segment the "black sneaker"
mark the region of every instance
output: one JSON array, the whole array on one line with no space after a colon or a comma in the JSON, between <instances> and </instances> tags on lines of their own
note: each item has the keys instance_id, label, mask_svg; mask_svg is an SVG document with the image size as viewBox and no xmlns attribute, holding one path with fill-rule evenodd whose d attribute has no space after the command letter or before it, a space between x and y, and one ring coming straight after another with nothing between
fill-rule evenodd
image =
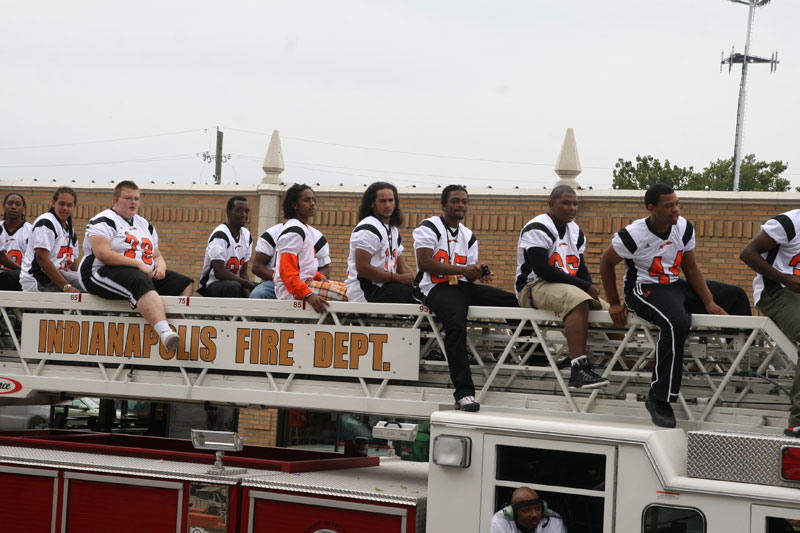
<instances>
[{"instance_id":1,"label":"black sneaker","mask_svg":"<svg viewBox=\"0 0 800 533\"><path fill-rule=\"evenodd\" d=\"M795 426L793 427L788 427L784 429L784 434L791 437L800 438L800 426Z\"/></svg>"},{"instance_id":2,"label":"black sneaker","mask_svg":"<svg viewBox=\"0 0 800 533\"><path fill-rule=\"evenodd\" d=\"M606 387L610 382L593 371L588 359L584 358L583 360L576 364L571 365L571 373L568 385L569 389L592 389Z\"/></svg>"},{"instance_id":3,"label":"black sneaker","mask_svg":"<svg viewBox=\"0 0 800 533\"><path fill-rule=\"evenodd\" d=\"M560 357L556 359L556 365L558 369L565 369L570 367L571 363L571 359L569 355L565 355Z\"/></svg>"},{"instance_id":4,"label":"black sneaker","mask_svg":"<svg viewBox=\"0 0 800 533\"><path fill-rule=\"evenodd\" d=\"M476 412L480 410L480 405L477 401L474 396L465 396L455 402L455 410L461 410L471 412Z\"/></svg>"},{"instance_id":5,"label":"black sneaker","mask_svg":"<svg viewBox=\"0 0 800 533\"><path fill-rule=\"evenodd\" d=\"M654 424L661 427L670 428L676 428L676 421L672 407L669 402L657 400L654 396L652 389L651 389L645 401L645 406L651 416L651 419Z\"/></svg>"}]
</instances>

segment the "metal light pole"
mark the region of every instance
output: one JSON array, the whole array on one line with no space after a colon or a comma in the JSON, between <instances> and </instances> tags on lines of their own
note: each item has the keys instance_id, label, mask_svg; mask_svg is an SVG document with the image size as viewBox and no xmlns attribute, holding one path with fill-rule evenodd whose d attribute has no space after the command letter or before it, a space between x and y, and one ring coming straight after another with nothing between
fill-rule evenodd
<instances>
[{"instance_id":1,"label":"metal light pole","mask_svg":"<svg viewBox=\"0 0 800 533\"><path fill-rule=\"evenodd\" d=\"M746 90L748 67L749 63L769 63L773 73L778 62L777 57L777 52L774 52L771 58L752 57L749 53L752 24L756 8L767 4L772 0L729 0L735 3L745 4L749 6L748 20L744 54L735 54L732 48L730 57L722 59L721 64L729 64L729 73L734 63L742 63L742 70L738 102L733 165L733 191L738 190L739 186L741 155L746 97Z\"/></svg>"}]
</instances>

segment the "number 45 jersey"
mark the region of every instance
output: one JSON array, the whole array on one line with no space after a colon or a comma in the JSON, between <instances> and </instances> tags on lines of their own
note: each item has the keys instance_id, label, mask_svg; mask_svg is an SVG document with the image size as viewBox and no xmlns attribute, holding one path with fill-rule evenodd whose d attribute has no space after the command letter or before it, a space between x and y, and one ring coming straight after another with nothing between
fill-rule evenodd
<instances>
[{"instance_id":1,"label":"number 45 jersey","mask_svg":"<svg viewBox=\"0 0 800 533\"><path fill-rule=\"evenodd\" d=\"M650 227L649 217L635 221L614 235L611 244L618 255L625 260L627 268L624 284L625 293L632 291L636 283L649 284L671 284L679 279L683 254L695 248L695 234L692 224L682 217L664 233L657 233Z\"/></svg>"},{"instance_id":2,"label":"number 45 jersey","mask_svg":"<svg viewBox=\"0 0 800 533\"><path fill-rule=\"evenodd\" d=\"M106 209L91 219L86 228L84 243L84 255L88 258L92 255L92 274L104 266L102 262L94 256L91 244L91 236L101 236L109 240L111 250L133 259L140 261L151 268L155 268L153 255L158 246L158 236L154 227L145 219L135 214L132 220L127 220L118 214L112 209Z\"/></svg>"}]
</instances>

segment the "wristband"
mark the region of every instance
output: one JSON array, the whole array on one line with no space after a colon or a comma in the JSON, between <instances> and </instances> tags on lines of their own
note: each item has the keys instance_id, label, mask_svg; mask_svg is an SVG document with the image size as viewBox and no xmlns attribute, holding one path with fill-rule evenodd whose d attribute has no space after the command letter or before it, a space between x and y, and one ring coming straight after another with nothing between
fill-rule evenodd
<instances>
[{"instance_id":1,"label":"wristband","mask_svg":"<svg viewBox=\"0 0 800 533\"><path fill-rule=\"evenodd\" d=\"M312 292L308 293L304 298L304 301L308 301L308 300L313 293L314 292Z\"/></svg>"}]
</instances>

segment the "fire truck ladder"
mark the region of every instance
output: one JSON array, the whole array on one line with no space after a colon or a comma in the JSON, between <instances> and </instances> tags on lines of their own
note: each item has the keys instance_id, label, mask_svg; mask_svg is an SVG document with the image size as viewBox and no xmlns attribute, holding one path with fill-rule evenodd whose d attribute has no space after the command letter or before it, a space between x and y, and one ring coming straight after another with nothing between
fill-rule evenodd
<instances>
[{"instance_id":1,"label":"fire truck ladder","mask_svg":"<svg viewBox=\"0 0 800 533\"><path fill-rule=\"evenodd\" d=\"M127 324L126 335L147 330L143 319L124 302L111 302L88 295L46 294L0 292L0 376L21 383L21 395L128 397L175 402L202 402L253 407L276 407L344 411L406 417L427 417L434 411L452 408L452 393L440 324L425 306L402 304L331 303L327 314L321 316L300 302L164 297L169 322L181 325L183 353L140 358L118 347L111 354L111 332L120 320ZM567 417L648 418L642 401L650 386L658 329L632 315L625 329L613 329L607 312L590 312L589 356L597 371L612 381L608 387L589 392L568 389L568 371L557 368L557 359L568 352L561 319L547 311L505 308L471 307L468 319L468 349L482 410L503 410L507 412L553 411ZM695 315L685 352L683 381L677 415L687 428L783 426L788 408L788 396L797 363L797 347L766 317ZM365 359L350 368L312 371L310 364L292 366L245 364L259 359L242 348L242 335L248 334L248 349L259 343L254 331L262 331L262 349L268 335L294 335L293 343L316 334L315 357L323 338L345 350L341 335L355 347L356 336L373 341L373 335L387 334L383 365L364 373ZM98 339L91 324L102 320L108 327L108 338ZM215 355L203 357L203 343L213 337L217 343ZM108 353L91 355L92 345L108 341ZM387 371L389 366L411 368L412 374ZM336 362L347 365L340 353Z\"/></svg>"}]
</instances>

